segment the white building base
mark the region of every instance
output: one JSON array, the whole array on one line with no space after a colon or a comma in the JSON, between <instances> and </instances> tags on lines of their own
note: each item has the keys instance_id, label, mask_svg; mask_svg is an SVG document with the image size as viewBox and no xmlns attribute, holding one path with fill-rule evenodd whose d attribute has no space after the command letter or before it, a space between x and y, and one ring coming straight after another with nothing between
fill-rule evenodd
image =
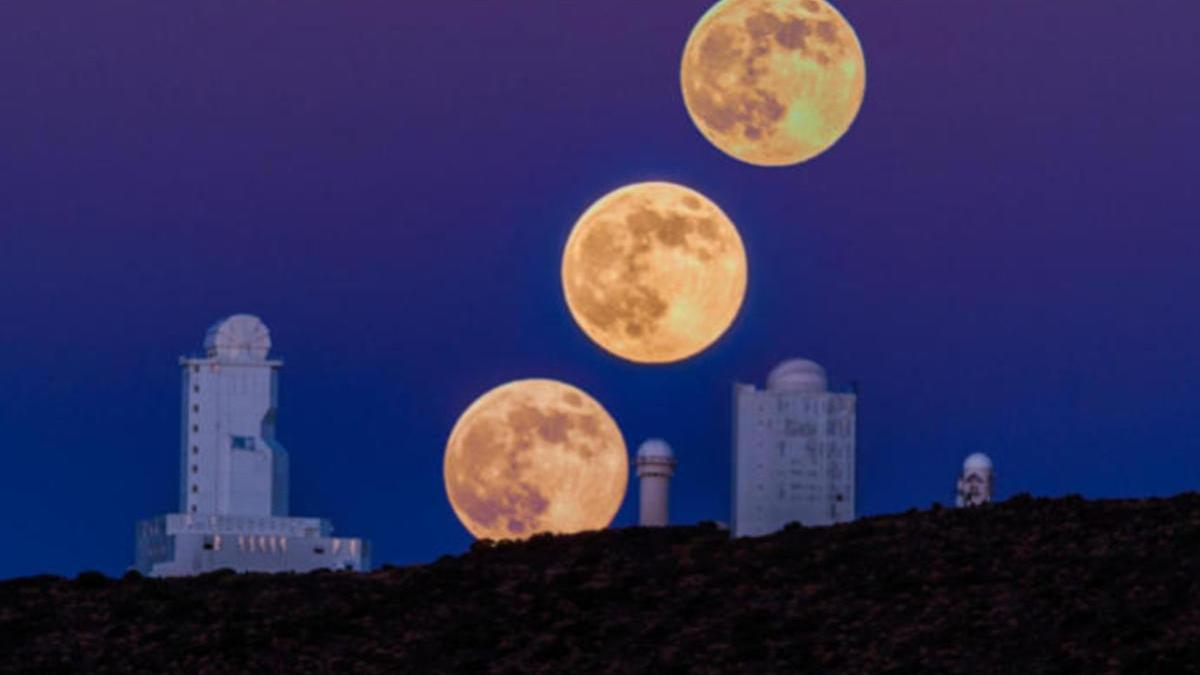
<instances>
[{"instance_id":1,"label":"white building base","mask_svg":"<svg viewBox=\"0 0 1200 675\"><path fill-rule=\"evenodd\" d=\"M137 529L137 571L150 576L161 577L194 575L226 568L241 572L306 572L319 569L364 571L370 568L368 543L360 539L331 537L332 528L327 520L312 518L187 514L168 514L139 522Z\"/></svg>"}]
</instances>

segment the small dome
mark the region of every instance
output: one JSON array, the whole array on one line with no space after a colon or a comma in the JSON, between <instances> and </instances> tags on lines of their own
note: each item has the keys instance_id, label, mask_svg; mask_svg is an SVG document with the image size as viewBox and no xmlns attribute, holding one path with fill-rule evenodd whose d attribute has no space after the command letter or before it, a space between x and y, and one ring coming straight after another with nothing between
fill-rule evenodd
<instances>
[{"instance_id":1,"label":"small dome","mask_svg":"<svg viewBox=\"0 0 1200 675\"><path fill-rule=\"evenodd\" d=\"M242 361L266 359L272 344L269 331L265 325L258 317L247 314L238 314L218 321L208 330L204 345L208 357Z\"/></svg>"},{"instance_id":2,"label":"small dome","mask_svg":"<svg viewBox=\"0 0 1200 675\"><path fill-rule=\"evenodd\" d=\"M674 456L671 447L664 441L660 439L648 439L640 445L637 455L638 459L673 459Z\"/></svg>"},{"instance_id":3,"label":"small dome","mask_svg":"<svg viewBox=\"0 0 1200 675\"><path fill-rule=\"evenodd\" d=\"M793 359L784 362L775 367L768 376L767 385L769 390L785 392L823 392L827 390L827 379L825 371L818 363L804 359Z\"/></svg>"},{"instance_id":4,"label":"small dome","mask_svg":"<svg viewBox=\"0 0 1200 675\"><path fill-rule=\"evenodd\" d=\"M990 471L994 468L991 460L986 454L980 453L973 453L966 458L963 465L963 470L968 471L985 470Z\"/></svg>"}]
</instances>

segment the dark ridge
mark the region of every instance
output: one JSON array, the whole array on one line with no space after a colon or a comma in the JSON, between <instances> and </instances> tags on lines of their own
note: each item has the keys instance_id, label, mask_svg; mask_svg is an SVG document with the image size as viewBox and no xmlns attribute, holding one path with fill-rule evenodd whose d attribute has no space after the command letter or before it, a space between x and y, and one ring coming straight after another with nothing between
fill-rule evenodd
<instances>
[{"instance_id":1,"label":"dark ridge","mask_svg":"<svg viewBox=\"0 0 1200 675\"><path fill-rule=\"evenodd\" d=\"M712 524L656 530L636 528L563 536L539 536L523 543L476 543L468 553L422 566L384 569L368 574L240 575L225 570L194 578L161 581L132 574L114 580L89 572L72 579L42 576L0 582L0 672L514 672L565 673L603 672L1068 673L1200 673L1200 495L1191 493L1168 499L1086 501L1078 496L1039 500L1026 495L974 510L943 509L864 519L848 525L815 529L793 526L772 537L732 541Z\"/></svg>"}]
</instances>

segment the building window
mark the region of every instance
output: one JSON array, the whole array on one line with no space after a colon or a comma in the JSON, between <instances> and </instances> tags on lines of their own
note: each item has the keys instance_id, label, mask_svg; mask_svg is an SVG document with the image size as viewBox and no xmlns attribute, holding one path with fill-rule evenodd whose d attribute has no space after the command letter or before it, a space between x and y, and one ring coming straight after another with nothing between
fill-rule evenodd
<instances>
[{"instance_id":1,"label":"building window","mask_svg":"<svg viewBox=\"0 0 1200 675\"><path fill-rule=\"evenodd\" d=\"M200 388L199 385L194 385L193 387L193 391L194 393L198 393L200 392Z\"/></svg>"},{"instance_id":2,"label":"building window","mask_svg":"<svg viewBox=\"0 0 1200 675\"><path fill-rule=\"evenodd\" d=\"M192 513L196 513L197 511L197 507L194 503L193 505L191 505L190 509Z\"/></svg>"},{"instance_id":3,"label":"building window","mask_svg":"<svg viewBox=\"0 0 1200 675\"><path fill-rule=\"evenodd\" d=\"M231 436L231 449L238 450L253 451L256 449L254 437L244 436Z\"/></svg>"},{"instance_id":4,"label":"building window","mask_svg":"<svg viewBox=\"0 0 1200 675\"><path fill-rule=\"evenodd\" d=\"M198 446L192 446L192 454L194 455L198 455L199 450Z\"/></svg>"},{"instance_id":5,"label":"building window","mask_svg":"<svg viewBox=\"0 0 1200 675\"><path fill-rule=\"evenodd\" d=\"M190 487L193 494L199 493L198 492L198 485L194 484Z\"/></svg>"},{"instance_id":6,"label":"building window","mask_svg":"<svg viewBox=\"0 0 1200 675\"><path fill-rule=\"evenodd\" d=\"M193 368L193 372L195 373L199 373L200 371L200 369L198 365L194 365Z\"/></svg>"},{"instance_id":7,"label":"building window","mask_svg":"<svg viewBox=\"0 0 1200 675\"><path fill-rule=\"evenodd\" d=\"M196 465L192 465L192 472L193 474L197 474L198 472L198 466Z\"/></svg>"},{"instance_id":8,"label":"building window","mask_svg":"<svg viewBox=\"0 0 1200 675\"><path fill-rule=\"evenodd\" d=\"M212 535L205 535L203 542L203 546L204 550L214 550L214 541Z\"/></svg>"},{"instance_id":9,"label":"building window","mask_svg":"<svg viewBox=\"0 0 1200 675\"><path fill-rule=\"evenodd\" d=\"M199 405L195 403L192 407L193 414L194 413L198 413L199 411Z\"/></svg>"},{"instance_id":10,"label":"building window","mask_svg":"<svg viewBox=\"0 0 1200 675\"><path fill-rule=\"evenodd\" d=\"M314 553L319 554L324 554L326 550L322 547L314 547Z\"/></svg>"},{"instance_id":11,"label":"building window","mask_svg":"<svg viewBox=\"0 0 1200 675\"><path fill-rule=\"evenodd\" d=\"M193 424L192 429L193 433L198 433L199 429L198 425Z\"/></svg>"}]
</instances>

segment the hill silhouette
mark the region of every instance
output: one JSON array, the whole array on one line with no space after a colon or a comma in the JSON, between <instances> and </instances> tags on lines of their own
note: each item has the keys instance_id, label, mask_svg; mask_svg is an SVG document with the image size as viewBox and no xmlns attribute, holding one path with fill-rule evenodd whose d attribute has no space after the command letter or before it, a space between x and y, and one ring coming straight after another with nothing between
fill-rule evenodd
<instances>
[{"instance_id":1,"label":"hill silhouette","mask_svg":"<svg viewBox=\"0 0 1200 675\"><path fill-rule=\"evenodd\" d=\"M1200 495L1191 493L1168 499L1086 501L1081 498L1038 499L1022 496L978 509L913 511L827 528L793 527L767 538L732 540L714 525L654 529L632 528L493 544L480 541L468 553L421 566L382 569L368 574L320 572L302 575L214 574L175 580L153 580L131 574L119 580L88 572L74 579L35 577L0 582L0 671L195 672L583 672L1106 673L1200 672Z\"/></svg>"}]
</instances>

